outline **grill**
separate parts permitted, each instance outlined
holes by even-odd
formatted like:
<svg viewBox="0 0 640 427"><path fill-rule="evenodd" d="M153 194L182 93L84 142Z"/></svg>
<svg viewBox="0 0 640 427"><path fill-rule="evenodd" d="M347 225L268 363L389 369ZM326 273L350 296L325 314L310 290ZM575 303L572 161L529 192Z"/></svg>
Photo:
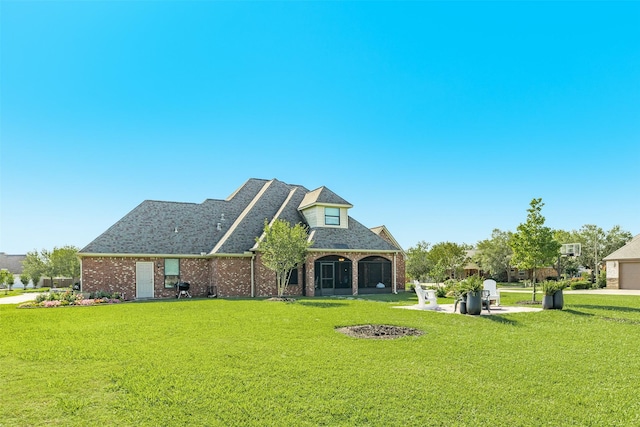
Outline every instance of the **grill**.
<svg viewBox="0 0 640 427"><path fill-rule="evenodd" d="M191 298L191 296L189 292L190 284L187 282L179 282L175 284L176 292L176 298L186 297Z"/></svg>

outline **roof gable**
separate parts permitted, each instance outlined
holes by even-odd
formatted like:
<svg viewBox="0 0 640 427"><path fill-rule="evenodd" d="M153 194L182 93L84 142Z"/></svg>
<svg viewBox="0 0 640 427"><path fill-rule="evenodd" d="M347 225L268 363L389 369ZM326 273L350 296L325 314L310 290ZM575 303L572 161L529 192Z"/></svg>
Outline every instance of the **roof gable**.
<svg viewBox="0 0 640 427"><path fill-rule="evenodd" d="M354 206L324 186L317 189L307 193L301 202L298 209L302 210L311 206L320 204L321 205L333 205L349 207L350 208Z"/></svg>
<svg viewBox="0 0 640 427"><path fill-rule="evenodd" d="M640 233L634 237L626 244L620 248L604 258L605 261L612 260L640 259Z"/></svg>
<svg viewBox="0 0 640 427"><path fill-rule="evenodd" d="M332 228L316 227L311 229L311 237L313 241L312 249L349 250L381 251L386 252L399 252L401 249L393 245L354 219L350 217L348 219L348 228Z"/></svg>

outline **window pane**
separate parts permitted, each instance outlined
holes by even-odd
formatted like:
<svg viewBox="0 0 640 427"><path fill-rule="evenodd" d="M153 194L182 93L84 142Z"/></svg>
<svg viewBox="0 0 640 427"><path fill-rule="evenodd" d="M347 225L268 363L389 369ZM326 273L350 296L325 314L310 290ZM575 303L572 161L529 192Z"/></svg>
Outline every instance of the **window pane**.
<svg viewBox="0 0 640 427"><path fill-rule="evenodd" d="M325 225L340 225L340 209L338 208L332 208L326 207L325 210Z"/></svg>
<svg viewBox="0 0 640 427"><path fill-rule="evenodd" d="M177 276L180 274L179 269L179 259L165 259L165 276Z"/></svg>

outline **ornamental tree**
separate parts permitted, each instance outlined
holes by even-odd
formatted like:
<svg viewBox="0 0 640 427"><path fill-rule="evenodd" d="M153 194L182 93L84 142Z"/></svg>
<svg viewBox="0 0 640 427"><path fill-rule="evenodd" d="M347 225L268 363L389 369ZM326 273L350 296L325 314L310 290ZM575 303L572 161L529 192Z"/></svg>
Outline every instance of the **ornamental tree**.
<svg viewBox="0 0 640 427"><path fill-rule="evenodd" d="M257 250L261 253L261 259L264 266L276 273L277 293L278 297L282 297L289 282L290 277L293 270L304 263L308 249L313 243L308 238L307 230L305 226L299 223L291 227L288 221L277 219L270 224L265 219L263 238L257 238L258 246Z"/></svg>
<svg viewBox="0 0 640 427"><path fill-rule="evenodd" d="M509 243L513 251L512 263L521 269L532 269L533 273L533 288L532 301L536 301L536 269L544 266L553 265L559 254L560 244L554 240L553 231L548 227L544 227L545 219L541 214L541 209L544 205L541 198L534 198L530 203L526 222L518 225L516 234L514 233Z"/></svg>

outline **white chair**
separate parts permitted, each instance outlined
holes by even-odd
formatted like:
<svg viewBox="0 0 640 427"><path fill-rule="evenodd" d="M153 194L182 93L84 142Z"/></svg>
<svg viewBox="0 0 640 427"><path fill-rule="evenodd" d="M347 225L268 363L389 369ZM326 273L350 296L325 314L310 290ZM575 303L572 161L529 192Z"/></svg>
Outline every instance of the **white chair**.
<svg viewBox="0 0 640 427"><path fill-rule="evenodd" d="M500 294L496 281L491 279L488 279L483 282L483 289L489 291L489 296L488 298L490 302L494 300L496 305L500 306Z"/></svg>
<svg viewBox="0 0 640 427"><path fill-rule="evenodd" d="M429 289L423 289L419 284L415 286L415 291L417 295L419 303L418 302L418 307L422 309L437 309L438 307L437 299L435 290ZM428 300L429 304L427 306L426 303Z"/></svg>

